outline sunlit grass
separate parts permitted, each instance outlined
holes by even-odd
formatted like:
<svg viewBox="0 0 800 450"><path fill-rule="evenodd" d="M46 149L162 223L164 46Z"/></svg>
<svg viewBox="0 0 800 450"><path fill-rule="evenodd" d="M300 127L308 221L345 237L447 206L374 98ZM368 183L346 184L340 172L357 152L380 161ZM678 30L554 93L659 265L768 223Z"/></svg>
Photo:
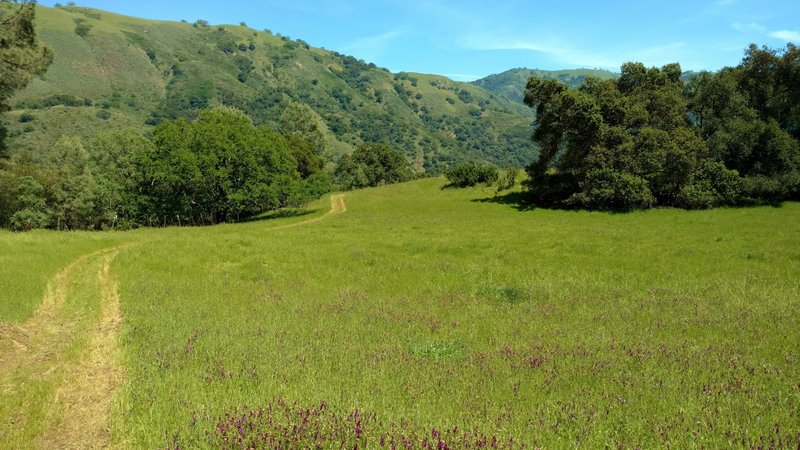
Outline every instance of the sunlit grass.
<svg viewBox="0 0 800 450"><path fill-rule="evenodd" d="M750 446L771 438L791 441L800 423L800 390L797 386L800 290L800 206L691 212L670 210L617 214L536 210L522 212L492 200L492 189L440 190L442 179L347 193L347 212L310 225L269 230L283 221L301 221L303 217L201 229L177 229L148 231L152 243L119 256L118 266L125 320L122 344L127 354L128 381L118 403L115 433L120 440L136 447L160 447L173 442L187 447L220 445L214 430L227 413L273 404L276 398L310 407L324 403L343 416L357 410L376 415L366 438L372 445L396 423L406 420L419 434L456 427L548 447L617 445L630 446ZM325 209L327 199L311 209Z"/></svg>

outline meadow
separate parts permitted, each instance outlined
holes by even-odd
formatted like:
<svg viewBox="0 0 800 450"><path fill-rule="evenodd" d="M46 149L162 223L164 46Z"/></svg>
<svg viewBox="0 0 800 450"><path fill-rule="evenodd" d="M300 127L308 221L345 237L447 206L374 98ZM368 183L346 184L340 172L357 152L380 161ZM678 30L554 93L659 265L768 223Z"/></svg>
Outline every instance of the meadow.
<svg viewBox="0 0 800 450"><path fill-rule="evenodd" d="M520 208L495 197L493 188L443 189L444 179L432 179L357 191L318 201L305 210L268 215L252 222L201 228L167 228L108 233L1 233L0 384L0 447L25 448L65 442L87 446L99 443L125 448L228 448L261 447L434 448L598 448L796 448L800 440L800 205L691 211L662 209L622 214ZM64 388L77 382L92 395ZM88 435L80 424L93 424L97 433Z"/></svg>

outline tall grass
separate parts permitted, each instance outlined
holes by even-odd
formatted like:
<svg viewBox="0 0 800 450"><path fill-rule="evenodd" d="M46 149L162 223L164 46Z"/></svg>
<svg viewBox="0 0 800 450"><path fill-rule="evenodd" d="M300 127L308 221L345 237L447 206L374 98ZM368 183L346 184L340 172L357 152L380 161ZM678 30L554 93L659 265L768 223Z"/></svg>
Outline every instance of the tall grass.
<svg viewBox="0 0 800 450"><path fill-rule="evenodd" d="M280 431L313 416L339 431L326 446L354 437L353 411L370 415L359 435L372 447L389 438L422 438L437 430L469 430L476 435L546 447L650 446L697 447L795 445L800 397L796 374L800 368L800 206L687 212L672 210L617 214L541 210L521 211L492 200L492 189L440 190L442 178L347 193L347 212L303 227L271 229L285 219L200 229L149 230L149 244L120 255L117 264L125 321L122 344L127 356L128 381L117 402L115 435L132 447L218 447L230 442L231 416L266 434L264 423L246 418L260 409L286 411ZM333 414L321 413L291 413L325 404Z"/></svg>

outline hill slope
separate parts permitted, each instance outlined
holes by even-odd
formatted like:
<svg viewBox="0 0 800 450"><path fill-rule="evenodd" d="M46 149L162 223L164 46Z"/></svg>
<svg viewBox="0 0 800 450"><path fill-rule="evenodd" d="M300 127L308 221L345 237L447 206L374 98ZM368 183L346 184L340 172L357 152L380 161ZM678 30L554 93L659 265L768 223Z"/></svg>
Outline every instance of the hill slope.
<svg viewBox="0 0 800 450"><path fill-rule="evenodd" d="M616 78L618 74L610 71L594 69L583 69L551 71L525 68L516 68L497 74L491 75L473 82L474 85L481 87L495 94L517 102L523 102L525 88L529 78L534 77L546 80L551 79L558 79L573 88L578 87L588 76L603 79Z"/></svg>
<svg viewBox="0 0 800 450"><path fill-rule="evenodd" d="M164 118L193 117L199 109L218 102L246 111L255 121L277 127L288 104L300 102L314 110L310 117L323 125L328 159L332 161L365 140L389 143L404 150L417 169L437 169L454 162L470 160L506 165L526 165L536 154L529 138L532 112L520 104L497 96L479 87L432 75L394 74L355 58L313 47L304 42L257 31L243 26L220 26L143 20L80 7L38 8L36 28L42 41L55 50L55 61L45 76L36 80L10 102L14 108L8 119L12 146L36 155L64 134L76 134L88 139L99 130L131 126L144 131Z"/></svg>

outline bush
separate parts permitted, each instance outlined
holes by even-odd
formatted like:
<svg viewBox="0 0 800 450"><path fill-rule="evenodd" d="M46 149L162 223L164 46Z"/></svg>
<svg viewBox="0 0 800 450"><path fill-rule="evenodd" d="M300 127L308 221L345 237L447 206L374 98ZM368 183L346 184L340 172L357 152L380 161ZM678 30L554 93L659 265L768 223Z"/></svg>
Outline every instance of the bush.
<svg viewBox="0 0 800 450"><path fill-rule="evenodd" d="M505 190L512 189L516 184L519 173L519 170L516 168L511 168L506 170L505 174L502 176L498 182L498 186L497 188L498 192Z"/></svg>
<svg viewBox="0 0 800 450"><path fill-rule="evenodd" d="M76 24L76 28L75 26L74 32L79 36L84 38L88 36L89 33L93 26L82 21L77 23Z"/></svg>
<svg viewBox="0 0 800 450"><path fill-rule="evenodd" d="M449 169L444 173L450 183L450 186L462 188L474 186L480 183L484 183L490 185L497 181L499 177L499 172L495 167L489 166L480 166L473 164L463 164Z"/></svg>
<svg viewBox="0 0 800 450"><path fill-rule="evenodd" d="M46 213L29 209L24 209L13 214L11 218L11 229L15 231L29 231L35 229L41 229L47 227L50 221L49 217Z"/></svg>
<svg viewBox="0 0 800 450"><path fill-rule="evenodd" d="M606 210L620 210L643 209L652 207L655 201L646 181L639 177L623 172L618 172L608 169L598 169L588 172L585 179L580 185L582 191L575 194L568 199L567 204L576 204L589 209Z"/></svg>

